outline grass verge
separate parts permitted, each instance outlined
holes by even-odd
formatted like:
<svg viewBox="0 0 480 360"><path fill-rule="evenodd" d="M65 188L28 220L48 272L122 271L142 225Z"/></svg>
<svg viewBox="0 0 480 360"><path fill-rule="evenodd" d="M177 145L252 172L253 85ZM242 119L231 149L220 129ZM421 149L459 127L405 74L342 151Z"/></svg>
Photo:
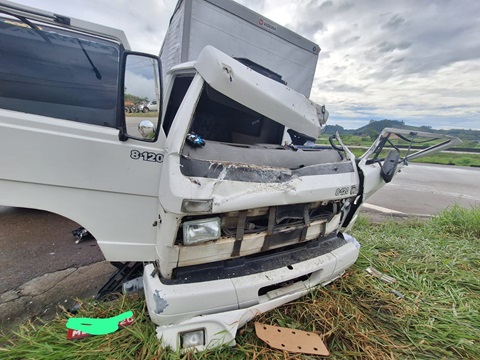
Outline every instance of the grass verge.
<svg viewBox="0 0 480 360"><path fill-rule="evenodd" d="M358 221L353 235L362 243L361 254L356 264L348 270L344 277L325 287L314 290L307 296L260 316L258 320L265 323L321 333L334 359L414 359L477 359L480 346L480 256L478 249L480 242L480 208L467 210L454 206L428 221L413 220L400 223L389 221L376 226L363 217ZM225 359L313 359L313 356L289 354L269 348L255 336L253 324L249 324L238 332L236 348L226 347L195 354L179 354L160 347L142 299L128 296L112 304L85 303L77 317L108 317L133 309L136 319L134 324L113 334L72 341L65 340L67 313L63 312L50 322L27 323L16 331L1 338L0 358L5 359ZM396 279L394 284L386 283L367 274L364 269L370 265Z"/></svg>
<svg viewBox="0 0 480 360"><path fill-rule="evenodd" d="M413 163L424 163L444 165L469 166L480 167L480 154L476 153L461 153L443 152L439 152L439 153L429 156L422 157L418 159L412 160ZM365 153L366 149L352 148L354 149L350 149L355 156L358 157L362 156ZM386 156L388 150L384 150L381 154L382 157ZM402 151L402 157L405 153L405 151Z"/></svg>

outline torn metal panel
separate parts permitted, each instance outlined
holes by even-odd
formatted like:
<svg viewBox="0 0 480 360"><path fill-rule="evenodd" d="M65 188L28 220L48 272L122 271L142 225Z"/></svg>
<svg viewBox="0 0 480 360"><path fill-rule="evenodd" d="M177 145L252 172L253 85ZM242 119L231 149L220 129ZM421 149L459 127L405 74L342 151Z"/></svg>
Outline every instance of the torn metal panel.
<svg viewBox="0 0 480 360"><path fill-rule="evenodd" d="M299 177L308 176L353 173L355 172L352 162L345 162L330 164L321 164L313 165L294 170L253 165L243 164L237 164L229 162L223 162L192 159L181 156L180 161L182 175L189 177L199 177L223 180L248 182L269 183L281 183L289 181Z"/></svg>
<svg viewBox="0 0 480 360"><path fill-rule="evenodd" d="M281 168L296 169L317 164L338 163L344 160L340 152L329 147L322 146L304 147L295 147L295 149L279 145L269 144L256 145L250 144L242 144L226 143L214 141L207 141L205 146L201 147L195 147L185 144L182 153L185 157L201 160L224 161L229 162Z"/></svg>
<svg viewBox="0 0 480 360"><path fill-rule="evenodd" d="M227 55L211 46L206 46L200 54L195 63L195 68L211 87L241 104L298 132L314 138L318 137L324 123L323 113L320 118L315 103L288 87L264 76L254 71Z"/></svg>
<svg viewBox="0 0 480 360"><path fill-rule="evenodd" d="M393 135L404 139L412 144L414 140L420 138L436 140L444 139L443 141L437 144L424 149L407 154L405 158L401 160L400 164L405 163L411 160L436 153L457 145L463 142L459 138L452 136L443 134L415 131L405 129L389 128L385 128L371 147L360 157L360 161L368 164L376 160L380 152L389 141L389 138Z"/></svg>

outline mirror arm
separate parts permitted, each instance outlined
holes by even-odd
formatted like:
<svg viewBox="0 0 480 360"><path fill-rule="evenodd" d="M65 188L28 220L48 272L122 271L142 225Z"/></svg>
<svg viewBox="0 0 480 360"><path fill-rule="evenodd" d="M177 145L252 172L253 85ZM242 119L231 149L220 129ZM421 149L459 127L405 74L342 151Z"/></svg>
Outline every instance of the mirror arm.
<svg viewBox="0 0 480 360"><path fill-rule="evenodd" d="M127 134L122 130L124 129L120 129L119 132L119 136L118 134L119 141L120 141L124 142L128 140L129 138L128 134Z"/></svg>

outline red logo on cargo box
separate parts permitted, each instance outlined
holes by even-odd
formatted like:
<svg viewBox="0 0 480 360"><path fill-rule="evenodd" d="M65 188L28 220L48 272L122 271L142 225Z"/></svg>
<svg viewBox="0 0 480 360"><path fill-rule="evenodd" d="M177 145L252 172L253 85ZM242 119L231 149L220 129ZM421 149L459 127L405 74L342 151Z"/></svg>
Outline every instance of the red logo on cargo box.
<svg viewBox="0 0 480 360"><path fill-rule="evenodd" d="M265 28L270 31L277 31L277 27L274 25L264 20L265 19L260 18L258 22L259 26L263 28Z"/></svg>

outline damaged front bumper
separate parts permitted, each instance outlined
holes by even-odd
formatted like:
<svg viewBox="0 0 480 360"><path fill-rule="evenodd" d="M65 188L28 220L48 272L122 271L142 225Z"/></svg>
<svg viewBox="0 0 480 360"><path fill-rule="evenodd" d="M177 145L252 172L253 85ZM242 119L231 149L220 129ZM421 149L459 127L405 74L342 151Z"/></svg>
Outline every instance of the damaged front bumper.
<svg viewBox="0 0 480 360"><path fill-rule="evenodd" d="M162 281L152 263L145 267L143 276L145 296L149 314L153 322L158 325L157 333L164 346L168 346L175 350L190 347L200 350L226 344L234 346L236 330L257 315L270 310L304 295L316 285L325 285L342 275L347 268L354 264L360 251L353 243L337 238L342 244L336 249L317 257L273 270L249 275L209 281L169 285ZM185 341L187 334L193 334L197 342Z"/></svg>

